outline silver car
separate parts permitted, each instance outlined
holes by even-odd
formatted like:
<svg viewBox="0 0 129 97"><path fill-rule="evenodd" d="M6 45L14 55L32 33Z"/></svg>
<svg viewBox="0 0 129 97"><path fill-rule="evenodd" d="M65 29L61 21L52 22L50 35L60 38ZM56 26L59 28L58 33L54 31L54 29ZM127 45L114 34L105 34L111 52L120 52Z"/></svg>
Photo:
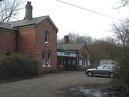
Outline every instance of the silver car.
<svg viewBox="0 0 129 97"><path fill-rule="evenodd" d="M115 66L116 65L108 64L102 64L104 65L99 65L98 67L90 69L87 69L85 73L90 77L93 76L106 76L113 77L113 69Z"/></svg>

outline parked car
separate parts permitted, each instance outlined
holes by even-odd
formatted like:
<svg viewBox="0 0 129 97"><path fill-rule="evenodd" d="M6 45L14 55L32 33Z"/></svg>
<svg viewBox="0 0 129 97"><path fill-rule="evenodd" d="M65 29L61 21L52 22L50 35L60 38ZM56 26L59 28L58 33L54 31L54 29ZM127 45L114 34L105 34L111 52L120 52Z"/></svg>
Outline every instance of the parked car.
<svg viewBox="0 0 129 97"><path fill-rule="evenodd" d="M108 64L101 64L103 65L99 65L99 66L95 68L88 69L84 72L90 77L95 76L106 76L113 77L113 69L115 66L116 65Z"/></svg>

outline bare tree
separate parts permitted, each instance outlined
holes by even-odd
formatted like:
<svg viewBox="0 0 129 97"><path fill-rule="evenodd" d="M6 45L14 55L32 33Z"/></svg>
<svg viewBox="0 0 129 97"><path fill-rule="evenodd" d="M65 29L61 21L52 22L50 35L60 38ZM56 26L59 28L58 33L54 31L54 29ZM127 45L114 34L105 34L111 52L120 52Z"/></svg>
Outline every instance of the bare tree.
<svg viewBox="0 0 129 97"><path fill-rule="evenodd" d="M122 52L121 56L120 56L118 61L119 65L115 69L113 80L115 85L117 85L119 88L119 86L125 89L129 92L129 86L128 88L129 84L129 21L127 20L126 20L119 25L114 24L114 31L116 35L120 45L122 48L123 49L119 52L118 53Z"/></svg>
<svg viewBox="0 0 129 97"><path fill-rule="evenodd" d="M124 7L129 5L129 0L121 0L121 6Z"/></svg>
<svg viewBox="0 0 129 97"><path fill-rule="evenodd" d="M3 22L9 22L12 18L16 18L15 17L18 13L18 12L21 8L21 6L19 6L23 3L19 0L0 0L0 21Z"/></svg>
<svg viewBox="0 0 129 97"><path fill-rule="evenodd" d="M76 33L69 33L68 35L70 39L70 42L73 43L86 43L88 45L92 43L92 38L90 36L84 35L85 36L81 35L80 35Z"/></svg>
<svg viewBox="0 0 129 97"><path fill-rule="evenodd" d="M113 28L114 32L115 33L119 43L123 48L124 53L129 60L129 53L128 55L129 51L129 24L127 19L127 22L120 24L122 25L117 25L115 24L113 25L114 29Z"/></svg>

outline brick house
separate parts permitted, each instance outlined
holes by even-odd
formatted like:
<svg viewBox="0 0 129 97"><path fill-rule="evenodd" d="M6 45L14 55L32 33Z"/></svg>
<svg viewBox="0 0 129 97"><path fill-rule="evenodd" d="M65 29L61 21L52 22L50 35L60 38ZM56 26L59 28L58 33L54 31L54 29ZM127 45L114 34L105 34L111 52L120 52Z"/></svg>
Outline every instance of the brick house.
<svg viewBox="0 0 129 97"><path fill-rule="evenodd" d="M0 23L0 55L8 54L10 52L14 53L16 49L16 36L15 31L11 26L10 24L4 23Z"/></svg>
<svg viewBox="0 0 129 97"><path fill-rule="evenodd" d="M10 53L14 53L14 52L26 55L30 58L39 62L41 70L44 72L53 71L57 69L57 34L58 30L57 28L49 16L45 16L33 18L32 15L32 7L31 2L27 2L26 6L26 10L25 17L23 20L15 21L8 23L0 23L0 55L4 55Z"/></svg>
<svg viewBox="0 0 129 97"><path fill-rule="evenodd" d="M57 61L58 67L59 69L62 65L64 69L65 70L83 70L87 69L90 65L90 53L85 43L70 43L69 40L69 36L65 36L64 38L64 42L66 42L62 44L58 44L57 47Z"/></svg>

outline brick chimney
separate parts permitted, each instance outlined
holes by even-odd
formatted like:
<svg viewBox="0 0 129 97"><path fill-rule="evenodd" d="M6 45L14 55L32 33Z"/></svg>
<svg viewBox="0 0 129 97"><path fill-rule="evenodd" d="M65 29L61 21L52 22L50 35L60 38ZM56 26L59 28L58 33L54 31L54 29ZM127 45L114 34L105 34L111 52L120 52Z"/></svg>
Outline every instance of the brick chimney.
<svg viewBox="0 0 129 97"><path fill-rule="evenodd" d="M31 2L27 1L26 7L24 8L26 8L25 12L26 10L24 19L32 19L32 12L33 6L32 8Z"/></svg>
<svg viewBox="0 0 129 97"><path fill-rule="evenodd" d="M69 43L69 36L67 35L65 36L64 37L64 43L67 44Z"/></svg>

